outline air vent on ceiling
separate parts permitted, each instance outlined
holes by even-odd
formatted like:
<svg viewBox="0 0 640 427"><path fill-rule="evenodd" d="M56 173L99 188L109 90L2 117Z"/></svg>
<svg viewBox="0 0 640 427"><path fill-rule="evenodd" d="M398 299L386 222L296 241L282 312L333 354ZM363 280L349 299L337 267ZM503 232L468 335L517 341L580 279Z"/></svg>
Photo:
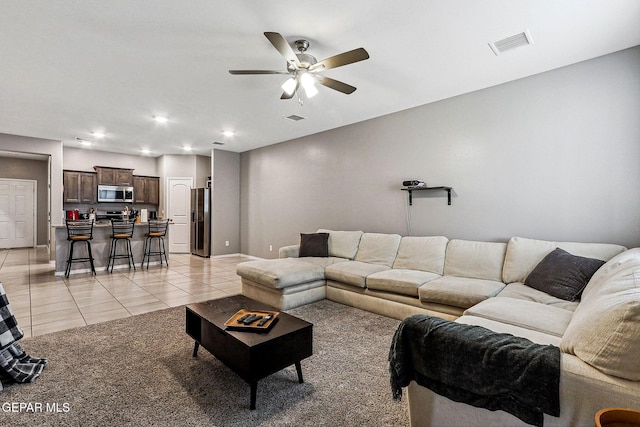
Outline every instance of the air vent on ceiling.
<svg viewBox="0 0 640 427"><path fill-rule="evenodd" d="M91 144L92 140L84 138L79 137L75 137L75 140L80 143L85 144Z"/></svg>
<svg viewBox="0 0 640 427"><path fill-rule="evenodd" d="M509 50L529 45L533 43L533 42L528 30L524 31L524 32L507 37L488 44L496 56Z"/></svg>
<svg viewBox="0 0 640 427"><path fill-rule="evenodd" d="M225 143L223 142L217 141L215 141L211 144L216 145L225 145Z"/></svg>
<svg viewBox="0 0 640 427"><path fill-rule="evenodd" d="M291 115L284 118L295 122L306 119L307 118L297 115L293 114L295 115Z"/></svg>

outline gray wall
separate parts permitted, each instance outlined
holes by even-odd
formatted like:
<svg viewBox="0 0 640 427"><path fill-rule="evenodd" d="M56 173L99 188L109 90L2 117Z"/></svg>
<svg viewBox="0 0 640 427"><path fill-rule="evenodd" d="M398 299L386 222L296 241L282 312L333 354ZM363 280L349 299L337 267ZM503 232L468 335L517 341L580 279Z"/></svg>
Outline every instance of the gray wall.
<svg viewBox="0 0 640 427"><path fill-rule="evenodd" d="M608 242L640 247L640 166L640 46L553 71L315 135L241 154L241 252L256 256L277 257L277 247L298 242L298 233L324 228L420 235L435 235L474 240L505 241L514 235L551 240ZM445 185L455 188L451 207L446 204L446 193L417 193L409 210L406 192L400 190L403 179L422 179L432 186Z"/></svg>
<svg viewBox="0 0 640 427"><path fill-rule="evenodd" d="M37 207L36 217L37 225L37 245L48 245L48 214L49 210L48 197L49 192L48 187L49 176L48 167L48 160L40 160L24 159L12 157L0 157L0 178L18 179L33 180L37 182L37 193L36 197Z"/></svg>
<svg viewBox="0 0 640 427"><path fill-rule="evenodd" d="M213 160L212 191L213 203L212 234L212 255L236 254L240 252L240 186L238 177L240 176L240 154L219 150L213 150ZM227 240L230 246L224 245Z"/></svg>
<svg viewBox="0 0 640 427"><path fill-rule="evenodd" d="M133 169L133 175L154 176L158 176L157 170L156 159L152 157L142 155L138 156L87 149L64 147L63 152L63 168L69 170L77 170L91 172L95 172L94 166L101 166L119 168L128 168Z"/></svg>

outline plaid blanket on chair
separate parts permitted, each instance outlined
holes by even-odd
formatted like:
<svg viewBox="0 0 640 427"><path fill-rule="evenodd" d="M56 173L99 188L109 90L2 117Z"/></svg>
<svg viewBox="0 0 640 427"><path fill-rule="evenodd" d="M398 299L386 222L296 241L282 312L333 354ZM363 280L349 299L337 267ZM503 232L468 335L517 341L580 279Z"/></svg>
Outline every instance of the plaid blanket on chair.
<svg viewBox="0 0 640 427"><path fill-rule="evenodd" d="M17 341L23 337L24 333L19 327L10 307L5 291L0 282L0 378L12 382L21 382L19 383L31 382L37 378L47 364L47 359L43 359L33 358L24 351ZM2 386L0 381L0 390L2 390Z"/></svg>

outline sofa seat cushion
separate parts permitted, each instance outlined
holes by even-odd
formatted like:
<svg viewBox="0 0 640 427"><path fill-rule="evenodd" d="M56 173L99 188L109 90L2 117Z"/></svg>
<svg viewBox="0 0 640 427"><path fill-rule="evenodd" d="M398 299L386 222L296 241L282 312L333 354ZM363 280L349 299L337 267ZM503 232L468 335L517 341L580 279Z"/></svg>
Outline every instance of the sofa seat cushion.
<svg viewBox="0 0 640 427"><path fill-rule="evenodd" d="M418 290L419 299L423 302L430 302L454 306L463 308L467 308L496 295L505 287L504 283L490 280L475 279L452 276L443 276L434 280L424 283Z"/></svg>
<svg viewBox="0 0 640 427"><path fill-rule="evenodd" d="M538 344L545 345L553 345L558 347L560 346L561 338L557 336L524 328L510 324L481 317L466 315L464 315L455 320L458 323L466 324L484 327L498 333L507 333L516 336L528 339Z"/></svg>
<svg viewBox="0 0 640 427"><path fill-rule="evenodd" d="M582 301L576 310L563 338L561 345L562 351L573 354L590 365L607 374L633 381L640 381L640 248L634 248L615 257L596 272L585 289Z"/></svg>
<svg viewBox="0 0 640 427"><path fill-rule="evenodd" d="M324 279L324 267L310 262L306 262L300 259L290 258L282 259L258 260L244 262L237 265L236 271L238 275L249 280L272 288L279 289L304 283Z"/></svg>
<svg viewBox="0 0 640 427"><path fill-rule="evenodd" d="M579 303L578 301L569 301L552 296L546 293L528 286L523 283L509 283L505 288L496 295L496 297L505 297L526 300L538 303L557 307L572 311L575 311Z"/></svg>
<svg viewBox="0 0 640 427"><path fill-rule="evenodd" d="M505 297L501 298L491 298L481 302L465 311L463 315L468 315L487 318L495 321L502 322L516 326L557 336L562 337L571 319L573 312L558 307L550 306L520 299L508 298Z"/></svg>
<svg viewBox="0 0 640 427"><path fill-rule="evenodd" d="M348 259L336 257L303 257L298 259L299 261L304 262L310 263L326 268L327 266L342 262L350 261Z"/></svg>
<svg viewBox="0 0 640 427"><path fill-rule="evenodd" d="M325 270L325 277L331 280L363 288L366 288L366 278L371 274L389 269L389 267L377 264L372 264L356 261L349 261L330 265Z"/></svg>
<svg viewBox="0 0 640 427"><path fill-rule="evenodd" d="M418 288L426 282L442 277L438 274L419 270L397 269L392 269L371 274L366 279L366 288L391 292L416 297L418 296Z"/></svg>

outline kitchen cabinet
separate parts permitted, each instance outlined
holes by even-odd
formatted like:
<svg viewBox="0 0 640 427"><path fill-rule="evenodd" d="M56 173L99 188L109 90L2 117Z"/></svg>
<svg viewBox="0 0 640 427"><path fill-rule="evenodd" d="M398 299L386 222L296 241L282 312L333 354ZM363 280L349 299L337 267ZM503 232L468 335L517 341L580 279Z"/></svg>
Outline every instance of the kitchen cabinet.
<svg viewBox="0 0 640 427"><path fill-rule="evenodd" d="M98 166L93 166L97 173L97 184L112 185L129 186L133 185L133 169L115 168L106 167Z"/></svg>
<svg viewBox="0 0 640 427"><path fill-rule="evenodd" d="M97 197L97 174L95 173L79 171L63 170L63 203L76 203L89 204L96 203Z"/></svg>
<svg viewBox="0 0 640 427"><path fill-rule="evenodd" d="M134 196L134 203L141 203L157 205L159 204L159 177L141 176L133 176Z"/></svg>
<svg viewBox="0 0 640 427"><path fill-rule="evenodd" d="M155 205L159 205L159 177L147 177L147 195L148 199L147 203Z"/></svg>

